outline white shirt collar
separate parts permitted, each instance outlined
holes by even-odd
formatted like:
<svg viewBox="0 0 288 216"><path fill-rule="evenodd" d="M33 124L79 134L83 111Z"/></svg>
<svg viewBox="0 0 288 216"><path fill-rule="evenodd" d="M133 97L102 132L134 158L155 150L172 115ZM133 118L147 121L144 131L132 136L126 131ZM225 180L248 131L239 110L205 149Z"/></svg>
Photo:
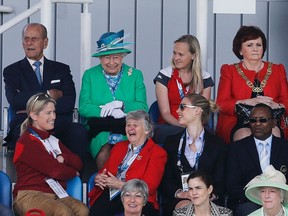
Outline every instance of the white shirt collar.
<svg viewBox="0 0 288 216"><path fill-rule="evenodd" d="M30 59L27 57L26 57L28 61L32 67L33 68L34 67L33 64L35 61L35 60ZM44 56L42 56L42 57L39 61L42 63L41 66L44 64Z"/></svg>
<svg viewBox="0 0 288 216"><path fill-rule="evenodd" d="M254 137L254 140L257 146L258 146L260 142L263 143L263 141L267 143L267 144L271 146L272 140L272 134L265 140L260 140Z"/></svg>

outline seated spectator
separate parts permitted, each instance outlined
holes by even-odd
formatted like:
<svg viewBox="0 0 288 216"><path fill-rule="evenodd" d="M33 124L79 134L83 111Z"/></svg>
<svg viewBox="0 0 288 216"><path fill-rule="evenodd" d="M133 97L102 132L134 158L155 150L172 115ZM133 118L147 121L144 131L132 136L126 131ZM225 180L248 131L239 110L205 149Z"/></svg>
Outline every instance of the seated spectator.
<svg viewBox="0 0 288 216"><path fill-rule="evenodd" d="M147 184L143 181L138 179L131 179L124 184L122 188L121 197L122 202L124 207L124 214L120 214L116 216L144 216L144 214L142 214L142 209L146 204L148 200L149 193Z"/></svg>
<svg viewBox="0 0 288 216"><path fill-rule="evenodd" d="M233 40L233 53L239 58L240 62L232 64L226 64L222 65L217 97L217 104L221 107L216 130L216 134L224 140L227 144L233 141L237 141L252 134L249 128L249 115L245 114L252 110L250 109L257 104L263 103L269 106L273 109L281 108L286 109L288 106L288 88L285 68L283 64L273 64L262 59L265 53L267 41L265 36L261 29L255 26L241 26L237 32ZM281 127L278 121L272 132L274 136L281 137ZM246 107L247 112L242 112L245 108ZM239 110L239 115L237 115L237 110Z"/></svg>
<svg viewBox="0 0 288 216"><path fill-rule="evenodd" d="M185 131L168 137L164 145L164 148L167 152L168 158L161 186L161 191L163 195L163 207L164 215L172 215L172 211L176 208L182 207L191 203L186 181L188 174L196 170L202 170L208 172L212 177L215 189L212 198L218 204L223 205L224 195L226 147L223 141L206 130L203 125L208 121L211 111L217 111L217 105L212 101L207 100L205 97L198 94L191 94L184 97L181 102L177 111L179 117L178 119L179 123L186 127Z"/></svg>
<svg viewBox="0 0 288 216"><path fill-rule="evenodd" d="M210 201L213 191L212 179L208 174L202 171L195 171L190 174L187 181L188 185L188 190L190 200L191 199L192 203L184 207L174 210L173 215L176 216L202 216L206 215L219 216L217 215L226 216L231 216L233 215L231 210L217 205Z"/></svg>
<svg viewBox="0 0 288 216"><path fill-rule="evenodd" d="M254 178L246 185L246 189L245 194L248 199L257 204L263 207L249 214L249 216L263 216L261 215L270 216L288 216L288 206L287 208L288 200L288 186L286 183L286 179L284 174L277 170L271 165L264 170L263 174L259 175Z"/></svg>
<svg viewBox="0 0 288 216"><path fill-rule="evenodd" d="M21 123L26 119L27 115L25 111L26 105L29 98L37 93L47 93L57 102L56 109L57 118L55 122L54 135L59 139L74 153L80 156L83 161L86 154L89 143L88 138L88 133L85 127L81 123L72 123L72 115L75 104L76 95L75 88L69 66L65 64L47 59L42 52L48 45L47 31L46 27L39 23L29 23L23 28L22 37L22 45L26 56L25 58L6 67L3 72L5 87L5 93L11 109L16 112L15 118L9 123L10 130L8 135L5 139L10 147L14 147L19 137ZM40 65L36 66L37 62Z"/></svg>
<svg viewBox="0 0 288 216"><path fill-rule="evenodd" d="M50 132L54 127L55 119L56 118L55 109L56 102L48 94L40 93L33 96L28 100L26 110L28 116L21 126L21 136L17 142L14 155L13 162L15 166L17 177L17 181L13 190L14 202L13 207L16 215L24 215L29 209L38 209L43 211L46 215L63 216L84 216L88 215L88 209L85 204L80 201L69 196L63 188L66 188L66 181L71 178L78 176L82 167L82 163L80 157L73 153L64 146L60 140L53 136Z"/></svg>
<svg viewBox="0 0 288 216"><path fill-rule="evenodd" d="M192 35L183 35L174 42L173 53L172 55L171 66L163 69L158 73L154 80L156 91L156 96L161 116L159 120L159 124L155 130L154 138L157 143L164 143L167 136L177 133L182 130L184 126L179 123L178 119L178 115L176 111L180 102L187 94L196 93L203 95L206 99L210 99L211 91L211 87L215 85L209 73L201 69L201 55L200 46L197 38Z"/></svg>
<svg viewBox="0 0 288 216"><path fill-rule="evenodd" d="M127 65L123 63L124 56L132 52L124 47L131 43L124 43L123 40L126 36L123 29L117 33L113 32L108 32L102 35L97 43L98 47L97 51L92 57L99 57L100 64L85 71L82 80L82 85L80 93L79 106L79 111L82 116L88 119L88 123L90 132L90 137L92 140L90 146L90 151L93 157L96 161L96 165L98 170L102 169L104 164L109 156L112 147L115 143L128 139L125 136L125 116L127 112L141 109L147 111L148 107L146 97L146 89L143 80L143 75L141 71Z"/></svg>
<svg viewBox="0 0 288 216"><path fill-rule="evenodd" d="M14 214L12 210L6 206L0 203L0 216L14 216Z"/></svg>
<svg viewBox="0 0 288 216"><path fill-rule="evenodd" d="M96 216L101 215L110 216L123 212L123 207L120 196L121 190L126 181L136 178L143 180L147 183L149 190L148 202L146 204L143 208L142 214L151 216L158 215L157 189L162 178L167 157L167 153L150 138L153 132L153 125L147 113L141 110L137 110L128 113L126 117L126 134L128 138L128 141L123 141L118 143L112 148L110 156L102 170L99 171L95 178L95 188L89 193L90 201L90 216Z"/></svg>
<svg viewBox="0 0 288 216"><path fill-rule="evenodd" d="M272 165L277 169L283 172L287 179L288 156L288 146L286 140L275 136L272 134L272 130L275 126L275 121L273 118L271 107L265 104L257 104L251 111L249 123L252 135L235 142L230 145L227 164L227 190L229 199L228 200L228 207L233 210L236 216L246 216L260 207L260 206L248 200L245 196L243 189L247 183L256 176L261 174L267 166Z"/></svg>

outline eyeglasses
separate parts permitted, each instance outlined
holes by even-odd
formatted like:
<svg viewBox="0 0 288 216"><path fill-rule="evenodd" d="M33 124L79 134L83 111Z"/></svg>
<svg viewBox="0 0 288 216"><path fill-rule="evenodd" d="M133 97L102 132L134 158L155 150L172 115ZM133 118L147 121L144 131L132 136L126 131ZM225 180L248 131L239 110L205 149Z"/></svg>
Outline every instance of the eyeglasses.
<svg viewBox="0 0 288 216"><path fill-rule="evenodd" d="M197 108L197 106L185 104L180 103L182 104L179 104L179 108L182 112L186 107L191 108Z"/></svg>
<svg viewBox="0 0 288 216"><path fill-rule="evenodd" d="M24 41L27 43L30 41L34 43L38 42L41 38L35 37L24 37Z"/></svg>
<svg viewBox="0 0 288 216"><path fill-rule="evenodd" d="M250 118L249 121L251 124L255 124L256 122L265 123L269 121L269 120L273 118Z"/></svg>
<svg viewBox="0 0 288 216"><path fill-rule="evenodd" d="M123 198L130 199L134 198L135 199L142 199L145 197L141 194L137 194L139 193L135 194L125 193L123 194Z"/></svg>
<svg viewBox="0 0 288 216"><path fill-rule="evenodd" d="M100 59L102 59L108 62L109 61L113 60L114 61L120 60L119 59L123 56L120 54L113 54L115 55L110 55L104 56Z"/></svg>

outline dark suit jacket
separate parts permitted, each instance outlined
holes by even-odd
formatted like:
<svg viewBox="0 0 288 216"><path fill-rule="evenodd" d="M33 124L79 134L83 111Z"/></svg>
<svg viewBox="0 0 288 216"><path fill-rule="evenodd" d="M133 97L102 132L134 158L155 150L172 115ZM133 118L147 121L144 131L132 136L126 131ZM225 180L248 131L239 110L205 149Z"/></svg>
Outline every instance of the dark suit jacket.
<svg viewBox="0 0 288 216"><path fill-rule="evenodd" d="M223 141L219 138L205 130L204 137L205 142L203 151L200 157L199 162L198 169L204 170L210 173L213 179L214 193L219 196L219 202L221 202L223 198L225 185L224 184L225 175L226 147ZM173 202L175 199L174 195L177 190L182 188L181 177L181 172L178 167L177 164L178 159L177 154L180 140L184 132L183 143L181 153L181 162L183 166L183 172L186 173L191 172L195 169L191 167L184 154L186 143L186 129L185 131L168 137L164 145L164 148L167 152L168 158L161 186L161 190L165 198Z"/></svg>
<svg viewBox="0 0 288 216"><path fill-rule="evenodd" d="M71 116L75 103L76 96L75 87L70 70L69 66L65 64L58 62L49 60L46 58L44 58L43 72L43 83L41 87L39 84L36 75L32 67L29 63L26 57L21 60L6 67L3 72L4 79L5 85L5 91L7 99L12 109L16 111L26 109L26 104L29 98L33 95L41 92L45 93L51 89L57 89L63 91L63 97L58 99L56 107L57 119L59 114L62 115L69 115Z"/></svg>
<svg viewBox="0 0 288 216"><path fill-rule="evenodd" d="M248 201L244 193L244 188L248 182L256 176L262 174L257 148L253 136L250 136L231 144L228 155L227 168L227 190L229 197L228 203L229 207L233 209L237 207L237 203L241 202L240 203ZM288 154L288 143L283 139L278 138L274 136L272 137L271 154L271 158L270 162L276 169L281 171L286 170L284 174L287 180Z"/></svg>

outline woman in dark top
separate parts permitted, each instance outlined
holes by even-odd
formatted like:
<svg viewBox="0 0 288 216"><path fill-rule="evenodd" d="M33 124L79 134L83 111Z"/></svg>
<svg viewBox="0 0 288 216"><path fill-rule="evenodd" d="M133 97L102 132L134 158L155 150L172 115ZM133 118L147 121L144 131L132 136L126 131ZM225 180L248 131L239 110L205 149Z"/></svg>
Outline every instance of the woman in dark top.
<svg viewBox="0 0 288 216"><path fill-rule="evenodd" d="M207 131L204 127L208 120L211 111L217 111L217 107L215 103L198 94L192 94L185 97L181 102L177 111L179 116L178 120L180 124L185 125L186 129L184 131L172 136L168 137L164 145L164 147L168 154L168 158L161 186L163 197L165 215L171 215L174 208L178 208L190 204L189 195L187 189L187 177L192 171L199 170L203 170L209 173L213 179L215 188L213 198L218 203L222 204L224 189L225 160L226 154L226 148L224 142L220 139Z"/></svg>

